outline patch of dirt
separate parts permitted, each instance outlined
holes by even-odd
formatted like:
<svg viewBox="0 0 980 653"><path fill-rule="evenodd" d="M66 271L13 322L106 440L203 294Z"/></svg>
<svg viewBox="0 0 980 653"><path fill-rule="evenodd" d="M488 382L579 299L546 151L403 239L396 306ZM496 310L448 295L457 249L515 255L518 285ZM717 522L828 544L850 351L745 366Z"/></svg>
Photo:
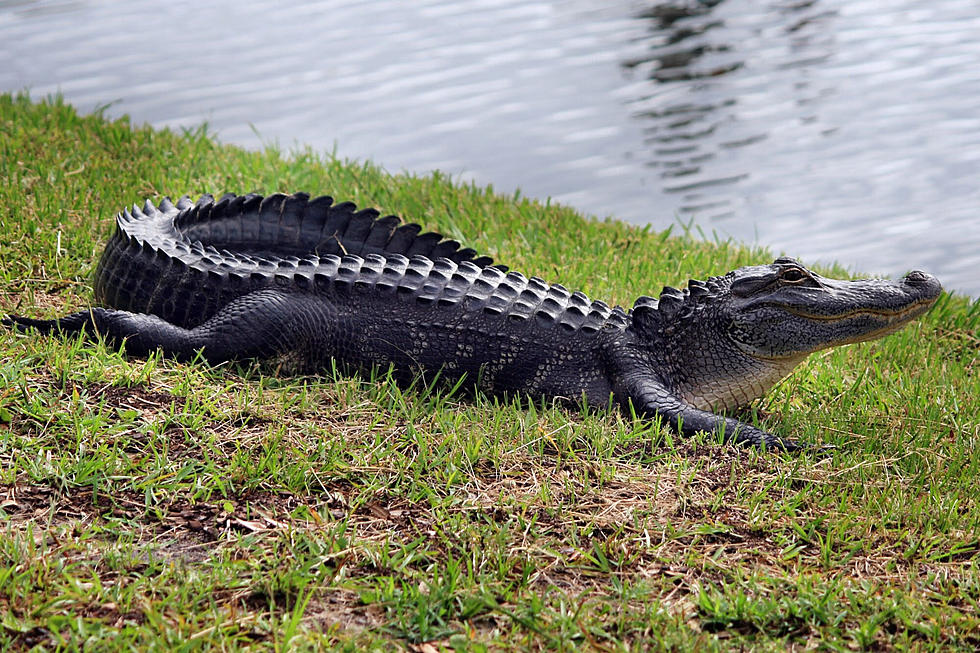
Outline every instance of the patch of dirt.
<svg viewBox="0 0 980 653"><path fill-rule="evenodd" d="M146 508L144 495L130 490L96 493L90 488L76 488L64 493L46 485L0 484L0 508L5 514L6 532L22 531L33 525L35 538L44 538L56 547L66 530L70 537L85 532L95 523L115 522L132 535L134 543L149 555L184 565L204 564L221 550L237 551L242 534L258 538L289 539L289 533L333 528L336 520L345 518L357 528L359 542L389 538L401 528L416 532L429 523L420 508L407 502L383 498L356 506L352 505L353 487L339 480L314 497L254 490L208 502L192 502L181 496ZM364 605L356 592L335 588L319 589L305 612L304 622L326 632L329 628L360 629L377 627L384 622L385 612L380 605ZM108 624L141 623L144 617L140 612L121 613L114 604L92 605L77 612L81 616L99 619ZM219 602L261 612L270 609L268 597L235 591L216 598ZM54 641L44 628L36 628L16 636L27 647ZM280 595L275 602L279 611L291 609L291 601ZM73 555L99 560L90 546L87 553L72 549ZM137 563L130 571L137 574L146 565ZM352 572L360 576L371 571L361 568ZM338 558L338 573L347 560Z"/></svg>
<svg viewBox="0 0 980 653"><path fill-rule="evenodd" d="M155 410L168 405L175 401L182 401L180 398L168 393L148 389L138 385L124 387L106 383L89 383L81 386L68 379L66 383L65 392L67 396L71 395L70 390L79 391L84 389L91 401L96 402L103 402L110 407L117 409L124 409L140 411L150 409Z"/></svg>
<svg viewBox="0 0 980 653"><path fill-rule="evenodd" d="M67 403L79 401L80 409L97 413L111 425L118 420L135 418L139 424L159 428L162 421L162 432L166 439L166 452L171 460L200 457L199 443L201 439L195 431L180 422L180 416L188 399L170 393L164 389L154 389L138 384L124 386L106 382L80 382L70 379L58 382L49 370L41 370L30 390L45 391L55 394ZM215 434L210 445L229 455L234 454L241 441L261 434L272 420L245 409L228 409L228 415L208 424L208 431ZM145 453L151 436L142 430L126 429L123 449L132 455ZM15 419L1 426L31 437L47 426L36 419ZM115 436L105 435L104 441Z"/></svg>
<svg viewBox="0 0 980 653"><path fill-rule="evenodd" d="M54 644L54 639L49 631L45 628L37 626L20 630L8 625L3 625L3 629L12 637L14 650L30 650L48 644Z"/></svg>
<svg viewBox="0 0 980 653"><path fill-rule="evenodd" d="M10 283L4 291L0 292L5 308L0 310L0 314L12 314L30 317L61 316L71 311L65 297L60 291L70 287L75 287L75 292L84 293L86 289L83 284L67 280L52 280L41 282L32 278L31 280L17 281ZM28 296L24 290L29 283L35 290L28 305ZM37 288L40 282L44 287L43 291ZM13 290L22 285L23 289Z"/></svg>

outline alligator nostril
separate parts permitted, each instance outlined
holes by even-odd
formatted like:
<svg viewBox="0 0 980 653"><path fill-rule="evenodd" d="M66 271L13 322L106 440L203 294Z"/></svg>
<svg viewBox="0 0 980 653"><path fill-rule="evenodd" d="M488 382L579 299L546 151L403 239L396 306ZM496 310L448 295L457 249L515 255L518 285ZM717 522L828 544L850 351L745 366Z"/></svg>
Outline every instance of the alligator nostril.
<svg viewBox="0 0 980 653"><path fill-rule="evenodd" d="M907 274L902 283L928 296L938 296L943 289L938 279L932 275L915 269Z"/></svg>
<svg viewBox="0 0 980 653"><path fill-rule="evenodd" d="M931 276L919 270L913 270L906 275L905 282L914 285L922 285L928 282Z"/></svg>

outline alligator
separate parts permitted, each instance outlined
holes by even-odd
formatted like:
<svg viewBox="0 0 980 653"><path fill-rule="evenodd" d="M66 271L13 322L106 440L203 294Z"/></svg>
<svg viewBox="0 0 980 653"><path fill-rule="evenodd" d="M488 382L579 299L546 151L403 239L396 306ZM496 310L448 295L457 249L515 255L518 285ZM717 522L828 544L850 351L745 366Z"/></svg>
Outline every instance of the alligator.
<svg viewBox="0 0 980 653"><path fill-rule="evenodd" d="M789 451L804 446L723 414L761 397L810 353L826 348L882 337L898 330L930 309L943 289L934 276L914 270L899 281L828 279L783 256L770 264L745 267L702 281L690 280L684 290L665 286L657 298L642 295L628 311L513 271L441 235L352 204L298 193L212 197L136 205L117 214L117 227L97 267L93 291L99 305L55 320L8 316L3 323L21 330L102 337L139 357L161 349L166 355L189 361L201 356L210 363L273 358L310 373L333 368L387 368L400 380L427 376L489 392L553 398L600 408L616 404L637 417L661 421L683 435L712 431L728 442Z"/></svg>

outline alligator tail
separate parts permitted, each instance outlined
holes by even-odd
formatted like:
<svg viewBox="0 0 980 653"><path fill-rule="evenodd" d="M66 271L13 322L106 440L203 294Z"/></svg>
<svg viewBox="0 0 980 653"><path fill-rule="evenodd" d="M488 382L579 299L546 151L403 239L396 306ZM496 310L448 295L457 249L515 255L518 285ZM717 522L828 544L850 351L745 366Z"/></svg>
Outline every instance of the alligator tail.
<svg viewBox="0 0 980 653"><path fill-rule="evenodd" d="M374 209L359 210L350 202L335 203L328 195L312 199L305 192L291 195L226 194L216 201L212 195L204 195L195 203L185 196L175 204L166 198L156 206L147 201L142 208L135 206L117 215L117 227L100 260L94 280L95 298L100 305L132 312L154 314L170 322L190 327L201 323L234 298L273 284L276 273L299 265L317 267L323 256L423 256L434 261L444 257L457 264L467 262L482 268L493 266L493 260L434 232L423 232L417 224L403 224L398 216L382 216Z"/></svg>
<svg viewBox="0 0 980 653"><path fill-rule="evenodd" d="M432 259L447 258L457 263L468 261L482 267L492 265L492 259L434 232L422 233L419 225L405 223L395 215L382 216L373 208L358 210L355 204L348 202L335 203L331 196L322 196L311 199L307 193L284 194L278 193L264 197L256 194L240 196L227 194L215 201L212 195L204 195L193 205L186 197L178 201L176 208L179 212L173 222L175 233L189 242L197 241L221 249L259 255L276 254L280 256L337 255L398 254L408 257L419 255Z"/></svg>

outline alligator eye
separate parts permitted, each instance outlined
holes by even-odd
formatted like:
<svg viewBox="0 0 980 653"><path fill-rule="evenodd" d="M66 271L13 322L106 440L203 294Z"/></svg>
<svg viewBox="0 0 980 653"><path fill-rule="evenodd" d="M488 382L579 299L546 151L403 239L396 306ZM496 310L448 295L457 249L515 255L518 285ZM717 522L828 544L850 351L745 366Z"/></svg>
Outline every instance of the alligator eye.
<svg viewBox="0 0 980 653"><path fill-rule="evenodd" d="M804 280L806 276L805 272L799 268L792 267L782 271L780 276L781 280L789 282L798 282Z"/></svg>

